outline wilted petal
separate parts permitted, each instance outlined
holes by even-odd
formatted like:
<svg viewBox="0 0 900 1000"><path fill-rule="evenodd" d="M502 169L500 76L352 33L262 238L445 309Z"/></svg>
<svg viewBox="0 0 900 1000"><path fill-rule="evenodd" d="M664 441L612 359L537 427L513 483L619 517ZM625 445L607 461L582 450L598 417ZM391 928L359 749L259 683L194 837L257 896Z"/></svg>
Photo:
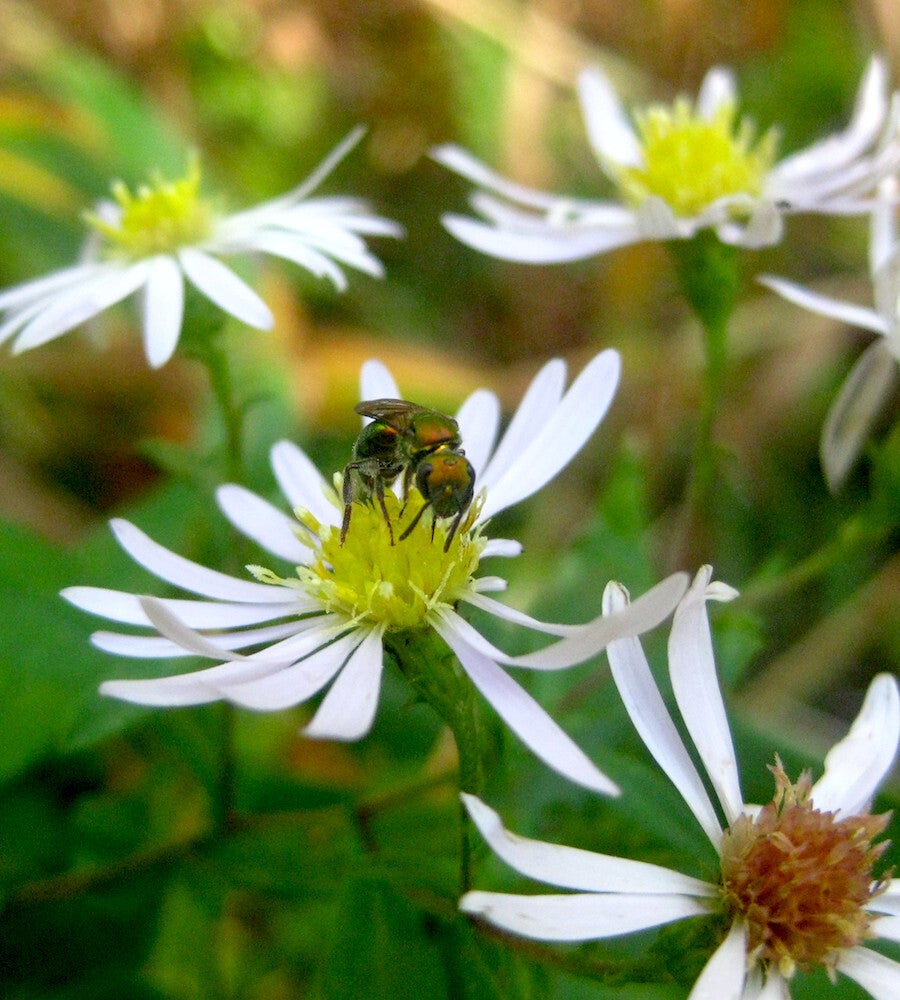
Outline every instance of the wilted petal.
<svg viewBox="0 0 900 1000"><path fill-rule="evenodd" d="M896 1000L900 993L900 963L867 948L857 947L842 953L837 963L837 969L852 979L865 989L876 1000Z"/></svg>
<svg viewBox="0 0 900 1000"><path fill-rule="evenodd" d="M619 893L520 896L511 894L474 891L465 894L460 901L460 909L467 913L480 916L494 925L517 934L540 940L557 941L584 941L614 937L707 913L709 907L696 898L680 895L634 895Z"/></svg>
<svg viewBox="0 0 900 1000"><path fill-rule="evenodd" d="M723 941L709 959L689 995L689 1000L741 1000L746 976L747 956L747 930L741 921L735 921Z"/></svg>
<svg viewBox="0 0 900 1000"><path fill-rule="evenodd" d="M734 748L718 682L706 607L707 589L711 575L711 566L700 569L690 589L675 611L668 649L670 675L674 693L680 712L725 813L726 821L730 825L742 811L743 807Z"/></svg>
<svg viewBox="0 0 900 1000"><path fill-rule="evenodd" d="M715 897L718 891L715 886L660 866L539 841L519 836L505 829L497 813L475 796L463 793L462 798L470 816L484 838L497 856L523 875L559 887L593 892L665 895L678 894L704 898Z"/></svg>
<svg viewBox="0 0 900 1000"><path fill-rule="evenodd" d="M900 740L900 695L896 679L891 674L879 674L871 682L862 706L847 735L826 754L824 774L812 789L812 799L816 808L828 812L837 811L844 815L854 815L863 811L871 801L881 782L894 762Z"/></svg>

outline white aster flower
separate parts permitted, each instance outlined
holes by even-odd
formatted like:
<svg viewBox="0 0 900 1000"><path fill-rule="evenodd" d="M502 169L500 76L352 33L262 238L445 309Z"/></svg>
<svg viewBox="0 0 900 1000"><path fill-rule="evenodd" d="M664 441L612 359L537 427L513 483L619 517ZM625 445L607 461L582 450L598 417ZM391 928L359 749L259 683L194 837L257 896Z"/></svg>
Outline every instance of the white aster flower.
<svg viewBox="0 0 900 1000"><path fill-rule="evenodd" d="M466 806L485 839L501 858L524 875L576 892L550 895L516 895L473 890L461 898L461 908L513 933L543 940L580 941L612 937L702 915L717 914L726 917L730 928L692 988L689 1000L789 1000L789 981L795 970L822 966L833 976L840 971L855 980L877 1000L900 997L900 964L862 945L874 937L900 942L900 884L894 880L874 881L871 870L887 843L871 844L884 829L889 816L872 817L867 811L871 798L893 762L900 739L900 697L895 677L883 673L874 679L850 731L826 756L824 774L813 786L807 774L791 786L778 761L772 770L778 786L773 801L764 807L743 804L736 760L715 669L705 601L730 599L735 592L721 584L710 584L710 568L705 567L676 609L669 644L669 673L680 714L718 801L717 811L666 707L637 638L612 642L607 651L615 681L631 718L648 749L686 801L719 856L721 879L715 885L657 865L522 838L505 830L498 816L476 797L464 796ZM628 598L617 585L609 585L603 603L610 613L620 613Z"/></svg>
<svg viewBox="0 0 900 1000"><path fill-rule="evenodd" d="M434 632L446 643L471 681L520 739L550 766L579 784L610 794L617 788L499 664L536 669L561 669L593 657L612 639L646 630L672 612L687 585L683 574L677 574L619 613L577 626L545 624L488 596L506 586L500 577L474 575L484 557L518 555L519 543L484 536L487 518L535 493L569 462L600 423L613 397L621 368L618 354L608 349L595 357L565 391L566 368L559 358L546 364L532 382L508 428L495 447L500 411L496 394L478 389L456 414L467 457L476 472L477 497L446 550L449 520L424 516L409 536L394 543L378 504L355 503L346 540L341 544L340 477L328 484L299 447L283 440L272 449L272 464L278 482L297 518L292 518L240 485L224 485L217 496L226 517L241 531L289 567L287 576L251 566L257 581L241 580L197 565L161 547L128 522L116 520L111 525L122 547L150 573L201 598L157 600L95 587L70 587L62 595L80 608L119 622L156 629L156 636L96 632L93 643L112 654L151 658L199 655L218 662L211 668L159 678L109 681L101 686L102 693L150 706L190 705L223 700L263 712L301 704L334 681L303 733L313 737L356 741L368 732L376 712L385 648L404 635ZM456 610L461 603L559 639L541 652L511 658L489 643ZM362 399L401 398L395 381L379 362L362 366ZM391 521L399 528L418 512L417 495L404 509L390 490L384 498Z"/></svg>
<svg viewBox="0 0 900 1000"><path fill-rule="evenodd" d="M530 263L552 263L584 258L629 244L649 240L687 239L710 227L723 242L757 248L780 240L785 213L807 212L851 214L868 210L874 184L897 166L900 152L893 130L882 143L890 119L886 67L880 59L872 59L864 76L849 127L775 163L776 136L773 131L756 140L751 122L736 120L737 96L732 72L720 66L708 71L695 102L681 96L670 106L653 105L635 114L633 126L607 77L596 67L582 72L577 85L587 131L601 170L616 187L618 199L605 201L562 197L526 188L497 175L461 148L446 144L435 149L432 157L481 188L470 200L482 220L451 214L442 217L445 227L462 242L495 257Z"/></svg>
<svg viewBox="0 0 900 1000"><path fill-rule="evenodd" d="M141 312L145 353L153 368L166 364L176 347L182 328L185 279L216 306L250 326L269 330L275 321L266 303L219 258L241 255L267 254L292 261L343 291L347 283L340 264L380 277L383 267L366 246L363 236L400 236L398 224L370 213L362 200L346 197L307 197L362 137L364 129L356 129L293 191L245 211L219 217L200 195L200 172L195 162L184 179L170 183L159 180L131 194L122 182L113 186L114 201L102 201L87 218L92 230L81 263L0 292L0 314L7 314L0 326L0 344L14 337L12 349L15 354L51 341L135 293L142 292Z"/></svg>
<svg viewBox="0 0 900 1000"><path fill-rule="evenodd" d="M820 443L820 457L827 483L833 491L839 489L859 455L873 425L895 386L900 355L900 246L896 234L896 216L899 185L895 177L884 179L879 188L880 199L873 210L870 233L869 262L874 298L874 309L826 296L779 277L768 275L758 276L759 281L786 299L809 310L881 335L863 353L846 378L826 417Z"/></svg>

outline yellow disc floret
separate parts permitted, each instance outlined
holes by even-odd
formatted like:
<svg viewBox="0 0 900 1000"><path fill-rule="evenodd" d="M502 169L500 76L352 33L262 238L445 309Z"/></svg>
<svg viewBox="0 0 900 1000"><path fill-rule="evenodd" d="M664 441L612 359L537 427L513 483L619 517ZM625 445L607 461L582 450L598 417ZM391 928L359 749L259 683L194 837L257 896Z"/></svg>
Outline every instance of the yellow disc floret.
<svg viewBox="0 0 900 1000"><path fill-rule="evenodd" d="M637 206L652 194L664 199L678 217L693 217L720 198L744 195L751 199L760 195L765 177L774 162L777 142L777 135L771 130L756 142L752 123L743 121L735 128L735 107L730 104L722 104L711 118L700 117L688 99L680 98L670 107L653 106L636 116L636 123L641 142L642 166L614 168L614 177L627 201Z"/></svg>
<svg viewBox="0 0 900 1000"><path fill-rule="evenodd" d="M116 203L109 219L97 212L85 214L87 222L104 237L110 254L135 259L176 251L181 247L199 243L209 235L212 215L209 206L199 195L201 175L198 161L192 160L185 178L168 182L156 176L150 184L140 186L133 194L122 181L112 184L112 193Z"/></svg>
<svg viewBox="0 0 900 1000"><path fill-rule="evenodd" d="M486 541L473 526L480 504L476 499L445 552L444 545L453 520L433 517L427 511L406 539L392 543L389 528L378 504L355 503L348 533L342 545L339 529L319 522L310 512L299 508L295 513L303 527L302 540L313 547L315 558L306 566L297 567L297 580L279 580L266 571L251 567L258 579L296 586L321 602L324 611L340 613L361 624L380 625L388 630L410 630L426 626L428 615L439 605L453 606L472 586L473 577ZM385 505L397 540L422 505L421 497L414 488L404 508L391 491L386 492Z"/></svg>

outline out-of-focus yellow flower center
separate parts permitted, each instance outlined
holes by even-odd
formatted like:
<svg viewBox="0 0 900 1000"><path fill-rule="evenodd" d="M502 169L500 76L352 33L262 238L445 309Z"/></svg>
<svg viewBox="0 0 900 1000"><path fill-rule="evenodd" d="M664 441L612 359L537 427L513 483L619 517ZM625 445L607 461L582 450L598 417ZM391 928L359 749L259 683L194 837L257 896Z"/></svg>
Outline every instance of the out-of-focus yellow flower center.
<svg viewBox="0 0 900 1000"><path fill-rule="evenodd" d="M636 124L642 143L643 166L619 168L614 176L625 199L636 206L652 195L660 196L679 217L693 217L719 198L743 194L755 199L761 193L764 179L774 161L778 136L771 130L754 142L754 127L744 119L735 129L735 108L729 104L722 104L711 119L699 117L689 100L680 97L671 107L652 106L636 116Z"/></svg>
<svg viewBox="0 0 900 1000"><path fill-rule="evenodd" d="M772 964L788 979L796 969L807 970L819 964L832 972L841 952L873 936L870 926L873 918L864 908L888 883L873 880L872 868L889 843L871 843L886 827L890 815L874 816L863 814L837 819L834 813L818 811L810 800L811 780L806 773L792 786L778 761L772 769L776 779L776 797L753 819L743 814L725 833L722 851L722 891L731 916L745 920L749 935L748 951L753 959Z"/></svg>
<svg viewBox="0 0 900 1000"><path fill-rule="evenodd" d="M167 182L156 176L149 185L141 185L133 195L123 182L115 182L112 187L118 218L114 221L94 212L85 214L87 222L105 238L110 254L137 259L161 253L171 253L184 246L199 243L210 234L212 214L209 206L199 195L201 176L199 165L194 159L185 178Z"/></svg>
<svg viewBox="0 0 900 1000"><path fill-rule="evenodd" d="M380 624L389 630L410 630L426 626L429 612L439 605L453 606L472 586L472 580L486 541L473 525L480 507L478 499L470 508L445 553L443 547L453 519L431 517L427 511L406 539L398 539L422 505L421 497L414 487L404 510L392 492L386 491L385 502L395 541L391 545L391 535L379 504L354 503L350 526L342 546L339 529L321 523L309 512L300 508L295 513L304 529L300 539L314 548L315 557L308 566L297 567L297 581L280 580L262 569L252 568L257 578L267 582L292 583L320 601L325 611L342 613L359 623Z"/></svg>

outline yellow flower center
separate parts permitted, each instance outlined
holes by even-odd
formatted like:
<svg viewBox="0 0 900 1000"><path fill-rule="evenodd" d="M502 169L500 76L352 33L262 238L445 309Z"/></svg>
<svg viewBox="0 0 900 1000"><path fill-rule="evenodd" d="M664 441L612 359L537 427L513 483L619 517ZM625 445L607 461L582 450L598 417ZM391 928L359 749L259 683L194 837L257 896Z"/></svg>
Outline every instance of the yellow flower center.
<svg viewBox="0 0 900 1000"><path fill-rule="evenodd" d="M150 184L140 186L133 195L122 181L112 184L112 193L116 203L118 219L112 221L94 212L86 213L85 220L105 238L109 255L138 259L162 253L171 253L184 246L199 243L210 234L212 214L208 205L199 195L201 176L199 165L195 159L190 165L187 176L179 180L168 182L156 176Z"/></svg>
<svg viewBox="0 0 900 1000"><path fill-rule="evenodd" d="M755 819L741 815L725 834L722 853L722 889L728 910L745 921L749 932L749 955L754 959L772 964L788 979L796 969L807 970L819 964L832 972L840 953L873 936L870 925L874 917L863 909L888 883L873 880L872 867L888 845L887 840L873 846L872 840L884 831L890 817L864 814L836 820L835 814L816 810L810 800L811 780L806 772L795 785L791 785L778 759L772 770L776 780L776 794Z"/></svg>
<svg viewBox="0 0 900 1000"><path fill-rule="evenodd" d="M616 168L613 175L625 199L633 205L638 205L651 195L661 196L677 216L690 217L701 212L713 202L726 196L745 195L753 199L760 195L765 177L774 162L777 140L775 132L771 130L755 142L753 125L744 119L735 129L735 107L729 104L721 105L710 120L700 117L686 98L679 98L671 107L653 106L636 116L636 124L642 143L643 166Z"/></svg>
<svg viewBox="0 0 900 1000"><path fill-rule="evenodd" d="M410 630L426 626L428 615L439 605L453 606L472 586L472 580L486 541L473 525L481 504L476 500L463 519L446 552L444 546L453 518L434 518L428 510L406 538L399 540L404 530L419 511L422 501L418 491L412 488L405 509L390 490L384 497L391 531L378 504L354 503L350 526L342 546L339 529L321 523L308 511L299 508L295 514L303 527L302 540L313 547L316 558L307 566L297 567L297 579L283 581L261 567L249 567L259 580L296 586L320 601L325 611L341 613L358 623L379 624L388 630Z"/></svg>

